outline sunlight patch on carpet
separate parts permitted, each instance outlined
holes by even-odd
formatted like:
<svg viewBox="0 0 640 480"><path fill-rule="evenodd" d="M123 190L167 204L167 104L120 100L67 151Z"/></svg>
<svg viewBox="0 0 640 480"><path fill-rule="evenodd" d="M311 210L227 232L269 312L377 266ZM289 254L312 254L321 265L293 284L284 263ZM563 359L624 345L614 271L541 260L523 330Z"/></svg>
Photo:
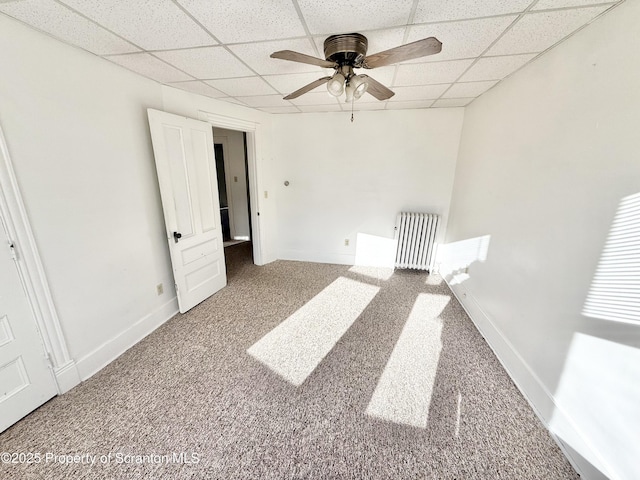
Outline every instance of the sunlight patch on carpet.
<svg viewBox="0 0 640 480"><path fill-rule="evenodd" d="M248 349L249 354L289 382L297 386L301 385L365 309L378 292L379 287L349 279L340 277Z"/></svg>
<svg viewBox="0 0 640 480"><path fill-rule="evenodd" d="M429 408L442 345L441 340L442 320L438 317L450 301L450 296L422 293L417 298L374 392L366 411L368 415L397 423L423 428L427 426Z"/></svg>

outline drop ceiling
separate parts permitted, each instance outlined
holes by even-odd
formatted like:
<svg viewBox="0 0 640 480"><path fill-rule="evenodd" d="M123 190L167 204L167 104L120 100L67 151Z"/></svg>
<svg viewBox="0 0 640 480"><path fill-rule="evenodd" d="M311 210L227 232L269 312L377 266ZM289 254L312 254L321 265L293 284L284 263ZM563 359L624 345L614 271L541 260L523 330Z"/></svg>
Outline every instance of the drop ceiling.
<svg viewBox="0 0 640 480"><path fill-rule="evenodd" d="M164 84L221 100L273 113L317 112L351 110L351 105L328 95L324 85L290 102L281 97L319 78L331 74L332 70L269 58L271 52L287 49L323 58L323 41L330 34L358 32L368 37L370 54L431 36L438 38L444 44L440 54L367 71L369 75L390 88L397 94L383 103L367 94L355 103L355 110L371 110L465 106L492 87L608 10L623 1L573 0L226 0L0 0L0 11L62 41L79 47L130 70Z"/></svg>

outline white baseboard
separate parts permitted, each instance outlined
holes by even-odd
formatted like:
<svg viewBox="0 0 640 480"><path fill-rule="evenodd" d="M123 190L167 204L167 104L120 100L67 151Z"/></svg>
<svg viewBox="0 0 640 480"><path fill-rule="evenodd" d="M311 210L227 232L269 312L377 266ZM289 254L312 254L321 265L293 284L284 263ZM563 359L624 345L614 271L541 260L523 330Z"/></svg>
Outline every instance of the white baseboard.
<svg viewBox="0 0 640 480"><path fill-rule="evenodd" d="M135 323L128 328L78 360L76 364L79 375L82 380L86 380L110 363L161 325L178 313L177 297L175 297Z"/></svg>
<svg viewBox="0 0 640 480"><path fill-rule="evenodd" d="M304 261L308 262L321 263L347 265L355 265L355 254L343 254L305 251L289 250L281 250L278 255L278 259L283 260Z"/></svg>
<svg viewBox="0 0 640 480"><path fill-rule="evenodd" d="M81 383L80 375L76 364L74 361L70 361L62 366L54 369L54 373L58 388L58 394L62 394L67 392L77 385Z"/></svg>
<svg viewBox="0 0 640 480"><path fill-rule="evenodd" d="M589 443L575 426L572 420L563 409L558 407L552 394L545 386L539 378L503 333L483 310L477 301L465 288L463 284L452 284L445 278L447 284L474 324L522 394L561 449L569 461L581 477L587 480L601 480L610 478L604 474L578 451L585 452L590 452L588 456L592 458L599 458L598 453L592 450ZM580 445L571 446L550 429L551 416L562 417L562 423L565 428L573 428L570 437Z"/></svg>

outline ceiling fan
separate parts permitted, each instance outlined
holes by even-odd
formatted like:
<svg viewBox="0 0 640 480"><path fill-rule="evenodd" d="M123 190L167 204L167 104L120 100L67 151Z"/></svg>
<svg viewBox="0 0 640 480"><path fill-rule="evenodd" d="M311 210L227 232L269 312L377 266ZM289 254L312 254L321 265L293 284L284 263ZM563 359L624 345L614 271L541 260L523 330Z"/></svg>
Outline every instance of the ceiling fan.
<svg viewBox="0 0 640 480"><path fill-rule="evenodd" d="M336 72L331 76L323 77L303 87L284 97L285 101L294 99L326 83L329 94L338 97L346 92L346 103L359 99L366 91L379 100L388 100L395 93L385 86L367 75L358 75L354 74L354 68L360 68L371 69L438 53L442 50L442 43L434 37L430 37L367 56L368 39L363 35L358 33L350 33L329 36L324 42L324 48L325 60L290 50L285 50L272 53L269 57L319 66L325 68L333 68Z"/></svg>

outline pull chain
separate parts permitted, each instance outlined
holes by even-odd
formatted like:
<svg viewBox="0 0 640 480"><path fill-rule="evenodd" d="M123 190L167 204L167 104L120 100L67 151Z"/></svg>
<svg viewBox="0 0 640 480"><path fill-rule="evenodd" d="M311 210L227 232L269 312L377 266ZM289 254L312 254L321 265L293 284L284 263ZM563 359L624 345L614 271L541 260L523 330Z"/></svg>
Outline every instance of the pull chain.
<svg viewBox="0 0 640 480"><path fill-rule="evenodd" d="M352 105L351 112L351 120L352 124L354 120L354 113L353 115L354 109L354 103L355 99L353 98L352 97L351 107Z"/></svg>

